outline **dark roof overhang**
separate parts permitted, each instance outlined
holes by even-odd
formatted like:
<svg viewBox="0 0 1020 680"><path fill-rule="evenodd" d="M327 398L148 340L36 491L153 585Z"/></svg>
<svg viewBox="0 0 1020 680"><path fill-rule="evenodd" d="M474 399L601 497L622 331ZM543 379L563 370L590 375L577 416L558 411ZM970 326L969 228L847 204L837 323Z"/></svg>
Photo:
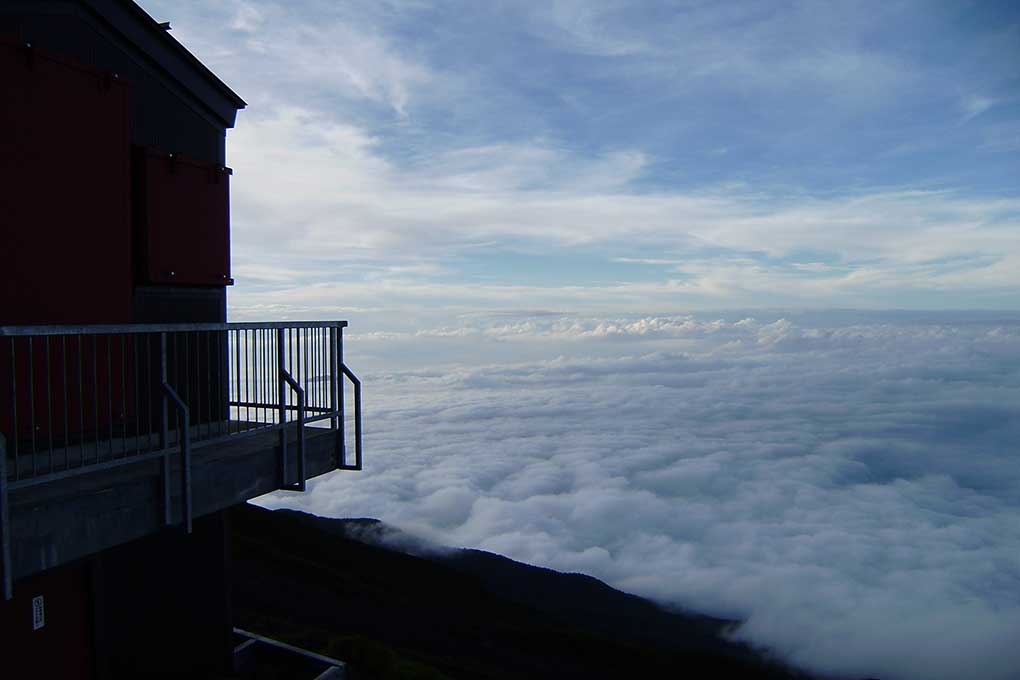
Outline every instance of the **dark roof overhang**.
<svg viewBox="0 0 1020 680"><path fill-rule="evenodd" d="M237 110L247 107L245 101L232 90L171 35L169 31L132 0L77 0L87 8L94 18L135 48L140 55L159 71L193 96L227 128L234 127Z"/></svg>

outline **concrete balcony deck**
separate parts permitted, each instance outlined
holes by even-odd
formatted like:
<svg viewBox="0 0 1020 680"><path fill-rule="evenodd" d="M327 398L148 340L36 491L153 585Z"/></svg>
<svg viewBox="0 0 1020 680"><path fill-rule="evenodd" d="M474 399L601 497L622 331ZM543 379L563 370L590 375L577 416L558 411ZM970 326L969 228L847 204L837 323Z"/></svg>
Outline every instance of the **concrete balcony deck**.
<svg viewBox="0 0 1020 680"><path fill-rule="evenodd" d="M9 499L8 518L12 577L16 580L162 530L183 531L180 457L170 452L170 527L164 524L161 457L140 457L127 464L93 470L20 489ZM223 441L194 450L190 463L192 516L198 518L281 488L279 431L269 429L247 437ZM305 427L306 480L337 469L339 431L323 427ZM298 460L292 455L285 478L289 483L298 480ZM289 449L297 444L296 432L289 433Z"/></svg>

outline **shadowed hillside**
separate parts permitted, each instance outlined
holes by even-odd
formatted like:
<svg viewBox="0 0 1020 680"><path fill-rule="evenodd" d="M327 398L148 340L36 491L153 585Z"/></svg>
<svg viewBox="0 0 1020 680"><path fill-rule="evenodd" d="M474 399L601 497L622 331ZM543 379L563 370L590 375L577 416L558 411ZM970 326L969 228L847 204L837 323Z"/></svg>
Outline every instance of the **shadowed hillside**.
<svg viewBox="0 0 1020 680"><path fill-rule="evenodd" d="M648 601L615 590L594 578L528 566L493 554L472 550L449 550L416 557L370 542L386 528L373 520L331 520L291 511L272 512L247 504L232 513L236 623L350 661L361 678L459 678L463 679L695 677L790 678L809 677L760 659L747 648L723 640L717 633L732 622L690 614L669 612Z"/></svg>

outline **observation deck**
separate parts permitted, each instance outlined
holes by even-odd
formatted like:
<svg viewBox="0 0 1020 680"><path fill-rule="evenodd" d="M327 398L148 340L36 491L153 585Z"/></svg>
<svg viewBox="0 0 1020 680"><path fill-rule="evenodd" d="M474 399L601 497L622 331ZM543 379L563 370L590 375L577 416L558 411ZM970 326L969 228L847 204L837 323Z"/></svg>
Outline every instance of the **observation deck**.
<svg viewBox="0 0 1020 680"><path fill-rule="evenodd" d="M278 489L304 491L307 479L335 470L362 469L361 383L343 361L343 321L318 322L151 324L88 326L0 326L0 541L3 594L10 600L14 581L138 538L172 527L190 534L193 520Z"/></svg>

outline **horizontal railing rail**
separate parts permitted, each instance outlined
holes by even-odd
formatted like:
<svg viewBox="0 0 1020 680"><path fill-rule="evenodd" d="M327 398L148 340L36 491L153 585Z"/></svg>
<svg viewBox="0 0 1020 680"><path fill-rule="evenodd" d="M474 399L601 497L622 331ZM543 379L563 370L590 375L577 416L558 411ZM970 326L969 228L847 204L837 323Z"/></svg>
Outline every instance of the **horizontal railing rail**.
<svg viewBox="0 0 1020 680"><path fill-rule="evenodd" d="M204 323L142 324L53 325L36 325L0 326L0 337L13 336L49 335L51 336L89 334L134 334L158 332L212 331L235 330L318 328L330 327L343 328L348 326L348 321L306 321L260 322Z"/></svg>

